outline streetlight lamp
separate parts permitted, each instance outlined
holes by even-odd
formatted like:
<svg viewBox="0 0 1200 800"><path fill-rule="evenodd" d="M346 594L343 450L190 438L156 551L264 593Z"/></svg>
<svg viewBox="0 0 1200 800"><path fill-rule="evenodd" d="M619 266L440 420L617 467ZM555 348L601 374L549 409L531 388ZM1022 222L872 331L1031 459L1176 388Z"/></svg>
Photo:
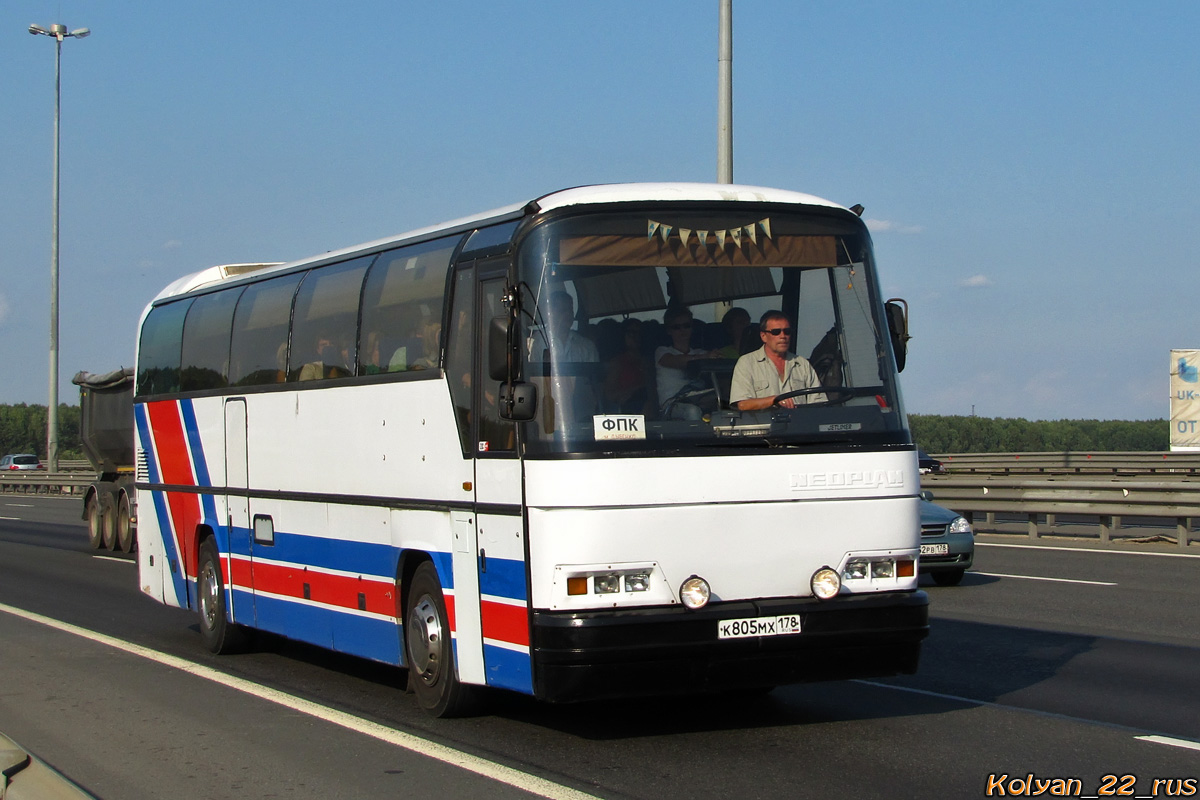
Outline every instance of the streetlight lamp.
<svg viewBox="0 0 1200 800"><path fill-rule="evenodd" d="M59 174L61 87L61 46L64 38L83 38L91 34L89 29L81 28L68 32L66 25L52 24L48 30L33 23L28 29L31 34L50 36L56 40L56 67L52 199L51 287L49 367L49 386L47 436L47 451L48 469L55 473L58 469L58 318L59 284Z"/></svg>

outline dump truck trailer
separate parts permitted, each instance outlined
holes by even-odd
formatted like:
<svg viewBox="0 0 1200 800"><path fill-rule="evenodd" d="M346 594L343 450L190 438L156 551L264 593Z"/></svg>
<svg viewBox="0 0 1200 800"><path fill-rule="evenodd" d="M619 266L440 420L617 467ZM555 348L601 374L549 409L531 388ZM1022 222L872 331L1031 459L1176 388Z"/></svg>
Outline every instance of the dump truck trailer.
<svg viewBox="0 0 1200 800"><path fill-rule="evenodd" d="M83 517L88 523L89 541L92 547L132 553L136 548L137 501L135 485L134 426L133 402L134 368L128 367L104 374L80 372L72 379L80 388L80 436L85 455L100 475L85 491Z"/></svg>

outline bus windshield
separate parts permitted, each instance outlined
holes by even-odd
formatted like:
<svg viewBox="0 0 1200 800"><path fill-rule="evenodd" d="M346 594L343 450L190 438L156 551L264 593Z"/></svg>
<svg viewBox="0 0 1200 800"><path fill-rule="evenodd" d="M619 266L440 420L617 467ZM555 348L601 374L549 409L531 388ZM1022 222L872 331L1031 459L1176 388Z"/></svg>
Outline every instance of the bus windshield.
<svg viewBox="0 0 1200 800"><path fill-rule="evenodd" d="M865 227L859 221L822 211L649 209L641 213L592 213L546 221L523 238L518 251L523 378L537 388L536 418L525 424L522 438L528 455L574 452L659 452L678 449L770 447L814 448L826 444L905 443L909 437L896 379L896 369ZM759 405L739 400L773 398Z"/></svg>

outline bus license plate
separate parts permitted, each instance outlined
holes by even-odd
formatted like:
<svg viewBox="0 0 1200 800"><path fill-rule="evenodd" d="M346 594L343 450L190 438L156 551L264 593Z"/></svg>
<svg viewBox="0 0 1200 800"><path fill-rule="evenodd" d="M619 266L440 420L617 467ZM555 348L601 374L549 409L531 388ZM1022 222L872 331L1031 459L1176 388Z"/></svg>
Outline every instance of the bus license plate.
<svg viewBox="0 0 1200 800"><path fill-rule="evenodd" d="M920 555L948 555L948 543L935 543L933 544L924 544L920 545Z"/></svg>
<svg viewBox="0 0 1200 800"><path fill-rule="evenodd" d="M782 615L765 617L722 620L717 623L719 639L730 639L801 634L801 621L799 615Z"/></svg>

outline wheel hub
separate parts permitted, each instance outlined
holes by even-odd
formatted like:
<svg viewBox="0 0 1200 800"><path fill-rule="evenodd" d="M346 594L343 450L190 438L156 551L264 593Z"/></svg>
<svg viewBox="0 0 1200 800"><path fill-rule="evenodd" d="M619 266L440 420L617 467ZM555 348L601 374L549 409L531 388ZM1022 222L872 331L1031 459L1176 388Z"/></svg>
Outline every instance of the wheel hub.
<svg viewBox="0 0 1200 800"><path fill-rule="evenodd" d="M409 619L407 639L412 663L410 667L428 686L437 682L443 655L444 639L441 622L434 600L425 594L413 607Z"/></svg>

